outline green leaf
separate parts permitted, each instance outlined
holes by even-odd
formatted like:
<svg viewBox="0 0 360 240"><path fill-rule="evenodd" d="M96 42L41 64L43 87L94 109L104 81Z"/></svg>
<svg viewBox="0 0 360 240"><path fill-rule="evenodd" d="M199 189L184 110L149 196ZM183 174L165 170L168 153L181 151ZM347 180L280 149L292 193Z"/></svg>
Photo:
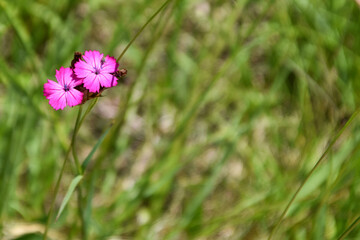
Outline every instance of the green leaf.
<svg viewBox="0 0 360 240"><path fill-rule="evenodd" d="M103 141L105 137L108 133L111 128L110 126L102 135L95 145L94 146L93 148L82 164L82 170L84 171L86 168L90 160L94 154L97 149Z"/></svg>
<svg viewBox="0 0 360 240"><path fill-rule="evenodd" d="M66 194L62 202L58 213L56 219L57 220L67 204L70 198L76 187L79 183L83 177L83 175L78 175L80 176L75 177L72 181Z"/></svg>

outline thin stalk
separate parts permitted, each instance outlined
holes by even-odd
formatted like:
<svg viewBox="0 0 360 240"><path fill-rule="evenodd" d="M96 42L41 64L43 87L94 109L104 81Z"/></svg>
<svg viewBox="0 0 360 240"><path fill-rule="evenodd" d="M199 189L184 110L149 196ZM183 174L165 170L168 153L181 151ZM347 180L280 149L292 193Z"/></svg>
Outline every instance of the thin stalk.
<svg viewBox="0 0 360 240"><path fill-rule="evenodd" d="M59 189L61 180L62 179L66 164L70 156L70 153L75 145L74 145L77 134L85 118L91 110L95 105L98 100L99 99L95 99L95 100L91 102L83 116L81 118L82 109L82 105L80 105L78 113L76 120L74 129L70 145L66 153L63 164L61 169L60 174L57 180L54 192L54 196L51 203L46 224L45 231L43 236L43 240L46 240L50 226L50 223L53 215L55 203ZM78 163L75 164L79 164L81 170L81 165ZM78 165L77 168L78 170Z"/></svg>
<svg viewBox="0 0 360 240"><path fill-rule="evenodd" d="M59 190L60 184L64 171L66 164L69 158L72 145L74 140L77 133L77 130L79 123L82 111L82 106L80 106L79 109L75 124L75 125L72 137L71 143L66 153L60 173L60 174L57 180L55 188L54 196L52 200L46 224L45 231L43 236L43 240L46 240L50 224L53 214L53 212L57 195Z"/></svg>
<svg viewBox="0 0 360 240"><path fill-rule="evenodd" d="M120 55L117 59L117 62L119 62L128 49L147 26L162 10L171 0L166 0L163 5L153 14L143 26L137 33L134 37L127 45Z"/></svg>
<svg viewBox="0 0 360 240"><path fill-rule="evenodd" d="M344 231L338 239L338 240L342 240L345 239L345 238L355 227L359 222L360 220L360 215L348 228Z"/></svg>
<svg viewBox="0 0 360 240"><path fill-rule="evenodd" d="M98 102L98 98L95 98L90 104L86 110L84 114L81 119L77 119L77 122L74 130L75 134L74 133L73 137L71 144L71 147L78 175L84 174L83 173L79 159L77 155L76 148L76 138L74 138L74 136L76 136L79 130L79 129L83 122L85 118L90 112L96 104ZM82 107L83 106L80 106L80 110Z"/></svg>
<svg viewBox="0 0 360 240"><path fill-rule="evenodd" d="M78 212L81 223L81 231L82 239L86 240L87 238L87 231L86 220L84 214L84 210L82 202L84 202L83 201L81 185L82 184L78 185L76 189L77 193ZM83 170L80 163L77 153L76 148L76 138L74 138L71 145L73 156L75 163L77 171L77 175L81 175L83 174ZM96 104L99 98L95 98L90 104L81 119L78 121L77 128L75 128L76 136L79 130L79 129L85 118L90 112Z"/></svg>
<svg viewBox="0 0 360 240"><path fill-rule="evenodd" d="M268 240L271 240L273 236L276 232L283 220L290 207L296 198L300 191L301 191L305 184L319 166L323 161L328 153L339 138L341 136L345 129L349 128L348 127L355 118L359 112L360 108L354 112L350 118L346 123L335 136L319 159L311 170L306 177L288 203L281 215L279 220L271 232L269 236Z"/></svg>
<svg viewBox="0 0 360 240"><path fill-rule="evenodd" d="M84 114L79 123L79 126L81 126L85 118L90 112L94 107L98 101L99 99L100 98L95 98L90 104ZM78 131L80 127L76 130Z"/></svg>
<svg viewBox="0 0 360 240"><path fill-rule="evenodd" d="M111 125L112 131L104 142L111 141L115 138L115 136L119 131L123 125L128 108L129 104L135 85L136 81L134 81L130 86L127 92L125 99L121 105L119 106L119 110L117 115L115 119L114 125ZM145 28L164 8L171 0L168 0L155 12L139 31L130 42L120 55L117 61L119 61L126 52L127 50L140 34ZM139 77L143 69L142 65L144 65L143 63L148 56L150 51L154 44L154 39L157 39L162 31L155 31L155 36L152 41L144 56L140 65L139 69L137 71ZM102 152L99 157L95 160L94 169L98 167L105 154L107 154L109 147L107 147L106 150L102 150ZM161 19L159 19L158 25L160 25ZM108 146L107 143L103 145Z"/></svg>
<svg viewBox="0 0 360 240"><path fill-rule="evenodd" d="M81 167L78 156L77 155L75 149L76 144L76 140L75 136L77 135L79 128L78 126L80 121L80 117L78 117L76 121L74 132L76 134L73 134L72 138L71 147L73 155L74 160L78 174L81 174ZM82 109L82 104L79 109L79 115L81 115Z"/></svg>
<svg viewBox="0 0 360 240"><path fill-rule="evenodd" d="M85 217L84 213L84 209L82 204L83 200L81 185L80 184L77 188L77 195L78 213L80 218L81 224L81 234L82 238L80 239L86 240L88 239L87 230L87 226Z"/></svg>
<svg viewBox="0 0 360 240"><path fill-rule="evenodd" d="M86 239L85 221L83 212L82 201L82 192L80 184L76 189L77 193L77 198L78 212L81 224L81 233L82 239ZM82 174L82 170L80 162L77 154L76 147L76 138L74 138L72 142L71 148L72 150L74 160L77 171L77 175L81 175ZM74 136L77 135L79 129L77 127L74 131L77 133L75 134L74 135ZM87 112L83 115L85 116L88 111L85 111ZM81 120L78 121L82 122ZM85 117L81 118L84 119L84 118Z"/></svg>
<svg viewBox="0 0 360 240"><path fill-rule="evenodd" d="M157 23L157 27L153 38L142 59L136 72L137 72L137 79L140 77L143 71L145 66L145 62L146 62L156 42L160 37L165 27L168 22L165 22L164 26L159 25L161 24L162 17L166 14L163 15L159 17L159 21ZM119 114L115 117L118 121L114 124L116 130L114 131L115 133L119 131L124 122L130 101L131 98L133 94L137 81L135 80L130 86L121 109L119 109ZM157 11L158 14L161 11ZM135 40L136 36L135 36L133 40ZM163 8L162 6L159 10ZM153 14L152 19L154 16ZM146 23L144 26L147 25Z"/></svg>

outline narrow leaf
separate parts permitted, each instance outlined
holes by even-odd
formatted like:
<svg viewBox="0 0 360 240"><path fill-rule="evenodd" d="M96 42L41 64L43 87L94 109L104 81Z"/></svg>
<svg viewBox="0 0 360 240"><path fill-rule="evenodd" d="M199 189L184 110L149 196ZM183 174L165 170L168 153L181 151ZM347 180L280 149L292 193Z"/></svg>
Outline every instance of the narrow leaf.
<svg viewBox="0 0 360 240"><path fill-rule="evenodd" d="M68 202L70 198L76 187L79 183L83 177L82 175L79 175L73 179L65 196L62 202L58 213L56 219L57 220L61 214Z"/></svg>
<svg viewBox="0 0 360 240"><path fill-rule="evenodd" d="M84 172L86 168L89 163L90 160L99 146L100 146L103 141L105 137L108 133L110 131L111 127L109 127L102 135L95 145L94 146L93 148L82 164L82 169Z"/></svg>

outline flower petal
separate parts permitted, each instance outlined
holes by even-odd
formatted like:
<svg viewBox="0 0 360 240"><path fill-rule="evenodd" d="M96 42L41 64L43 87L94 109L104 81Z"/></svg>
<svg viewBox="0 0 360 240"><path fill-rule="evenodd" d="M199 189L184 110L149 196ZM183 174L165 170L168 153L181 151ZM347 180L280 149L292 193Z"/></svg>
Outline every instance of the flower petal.
<svg viewBox="0 0 360 240"><path fill-rule="evenodd" d="M55 92L60 92L60 94L62 90L63 92L63 87L58 83L54 81L48 79L47 82L48 80L48 82L44 84L44 95L47 99L50 95L57 93Z"/></svg>
<svg viewBox="0 0 360 240"><path fill-rule="evenodd" d="M75 64L74 72L78 78L84 78L90 74L93 73L94 69L91 64L88 63L81 60L76 63Z"/></svg>
<svg viewBox="0 0 360 240"><path fill-rule="evenodd" d="M72 77L73 73L71 69L70 68L66 68L62 67L58 70L56 70L56 72L55 76L60 85L65 86L65 84L69 84L73 79Z"/></svg>
<svg viewBox="0 0 360 240"><path fill-rule="evenodd" d="M93 67L97 69L99 69L101 65L101 63L103 56L100 52L95 50L93 51L89 50L91 51L85 51L84 56L83 54L83 59L89 64Z"/></svg>
<svg viewBox="0 0 360 240"><path fill-rule="evenodd" d="M98 75L100 83L101 86L109 88L117 85L117 78L112 75L108 73L102 73Z"/></svg>
<svg viewBox="0 0 360 240"><path fill-rule="evenodd" d="M116 71L119 66L119 64L117 63L115 58L108 55L108 56L105 57L105 61L102 66L101 73L112 73L116 72Z"/></svg>
<svg viewBox="0 0 360 240"><path fill-rule="evenodd" d="M66 104L65 91L61 92L63 93L55 94L51 95L51 98L49 98L49 104L56 110L62 109L63 110L66 106Z"/></svg>
<svg viewBox="0 0 360 240"><path fill-rule="evenodd" d="M67 105L69 105L71 107L81 104L83 97L83 93L75 89L74 89L67 91L65 94Z"/></svg>
<svg viewBox="0 0 360 240"><path fill-rule="evenodd" d="M82 78L78 78L73 72L72 76L73 80L69 85L70 89L71 88L75 87L83 83L83 79Z"/></svg>
<svg viewBox="0 0 360 240"><path fill-rule="evenodd" d="M94 74L89 74L85 79L84 77L83 84L84 82L84 87L88 89L91 92L99 92L100 87L99 78L98 80L98 75Z"/></svg>

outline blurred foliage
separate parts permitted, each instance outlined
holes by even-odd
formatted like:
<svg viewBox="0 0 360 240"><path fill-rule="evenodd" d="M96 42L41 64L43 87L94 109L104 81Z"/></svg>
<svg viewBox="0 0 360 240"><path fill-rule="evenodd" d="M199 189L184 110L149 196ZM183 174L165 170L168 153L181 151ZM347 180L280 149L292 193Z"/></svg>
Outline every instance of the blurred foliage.
<svg viewBox="0 0 360 240"><path fill-rule="evenodd" d="M354 0L277 0L267 1L173 0L161 14L148 26L123 57L120 65L128 70L127 84L107 90L81 128L77 141L78 154L83 161L113 121L120 123L110 131L89 163L82 185L86 191L84 202L89 239L266 239L288 201L322 153L330 140L360 104L360 9ZM22 0L0 1L0 228L5 239L39 239L35 232L43 232L55 183L70 141L78 106L55 112L49 105L41 92L46 79L54 79L55 69L69 65L75 51L93 49L117 57L140 28L164 1L157 0L26 1ZM360 127L358 120L347 129L326 160L305 185L280 227L276 239L336 239L360 214L360 166L359 157ZM75 196L50 230L52 239L78 239L81 231ZM73 163L67 165L56 206L58 210L74 175ZM351 239L360 239L359 226L348 234Z"/></svg>

